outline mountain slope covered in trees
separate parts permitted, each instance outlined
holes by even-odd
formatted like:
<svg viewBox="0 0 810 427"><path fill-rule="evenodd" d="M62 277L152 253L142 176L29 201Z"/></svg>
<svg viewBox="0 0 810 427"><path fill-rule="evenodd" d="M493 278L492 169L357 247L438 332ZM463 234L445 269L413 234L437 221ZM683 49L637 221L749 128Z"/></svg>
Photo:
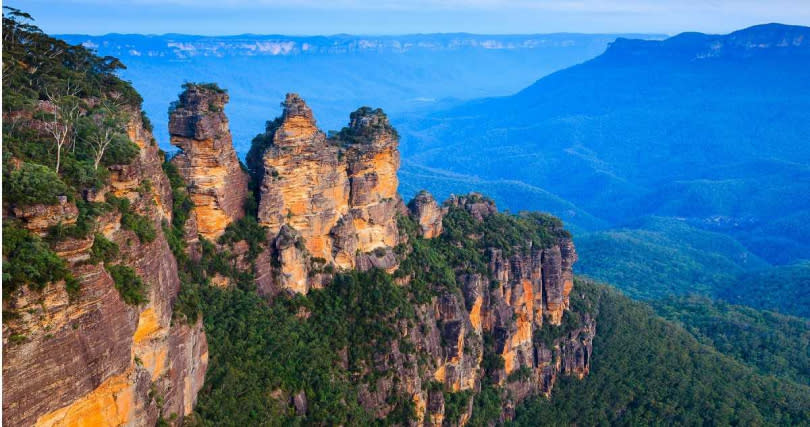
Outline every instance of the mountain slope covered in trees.
<svg viewBox="0 0 810 427"><path fill-rule="evenodd" d="M765 375L699 341L684 329L658 317L650 307L630 300L609 287L579 281L578 288L601 318L600 329L594 342L594 366L589 376L582 382L563 380L556 394L549 399L538 398L518 407L514 425L536 425L537 420L567 419L564 424L594 425L605 423L623 425L650 424L777 424L794 425L806 423L810 414L810 388L792 381ZM687 328L703 328L705 323L691 324ZM695 318L703 316L699 311ZM801 329L807 333L806 325Z"/></svg>

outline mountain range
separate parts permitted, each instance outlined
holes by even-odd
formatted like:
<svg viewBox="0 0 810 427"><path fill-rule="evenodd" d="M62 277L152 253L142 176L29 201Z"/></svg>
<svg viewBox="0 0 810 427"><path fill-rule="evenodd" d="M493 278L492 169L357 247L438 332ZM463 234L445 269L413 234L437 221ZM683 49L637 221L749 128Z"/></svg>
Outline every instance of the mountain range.
<svg viewBox="0 0 810 427"><path fill-rule="evenodd" d="M579 271L624 286L637 296L706 291L749 281L720 279L710 271L735 274L776 265L794 264L810 258L807 218L810 213L810 63L810 27L767 24L722 35L685 33L661 41L618 39L604 53L591 60L546 76L514 95L473 101L447 109L414 115L403 122L403 194L410 194L424 186L439 195L465 191L471 182L488 190L498 202L513 210L542 209L558 215L577 232L579 242L593 250L584 251ZM687 240L707 232L715 234L696 250ZM738 248L733 260L719 263L731 239Z"/></svg>
<svg viewBox="0 0 810 427"><path fill-rule="evenodd" d="M271 119L279 100L292 88L320 112L319 124L327 129L339 129L343 124L344 112L362 105L382 107L398 125L400 113L411 110L455 105L457 101L516 92L541 76L587 60L600 53L617 37L660 38L665 36L652 34L578 34L480 35L459 33L389 36L334 35L301 37L280 35L199 36L175 34L157 35L111 34L101 36L79 35L59 35L61 39L96 50L101 55L110 55L121 59L128 67L119 74L126 80L130 80L143 96L145 110L154 122L158 141L168 141L166 106L176 97L177 87L186 81L215 81L228 89L234 100L227 108L234 126L234 141L237 152L244 156L249 149L251 139L263 129L265 121Z"/></svg>

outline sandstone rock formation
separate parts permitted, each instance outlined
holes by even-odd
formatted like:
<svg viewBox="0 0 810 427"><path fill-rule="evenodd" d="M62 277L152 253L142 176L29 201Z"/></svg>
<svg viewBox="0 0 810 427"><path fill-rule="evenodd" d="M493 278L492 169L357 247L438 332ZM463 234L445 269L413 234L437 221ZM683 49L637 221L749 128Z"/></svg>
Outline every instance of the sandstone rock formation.
<svg viewBox="0 0 810 427"><path fill-rule="evenodd" d="M329 285L337 271L379 269L395 272L396 286L411 287L426 264L406 269L415 246L437 249L426 257L442 257L457 248L467 251L421 285L430 288L421 299L408 302L414 313L394 326L402 336L378 351L358 375L357 401L372 414L382 418L394 411L400 398L412 401L418 425L463 425L472 417L474 393L493 382L504 402L503 421L510 418L515 405L532 394L550 394L558 376L582 377L589 372L596 321L587 313L570 313L576 320L563 322L573 285L573 265L577 257L572 241L559 222L540 215L526 221L537 221L544 238L519 235L512 240L486 239L484 230L500 231L510 219L497 213L495 204L481 195L453 196L441 206L425 191L405 207L397 193L398 137L382 111L363 107L352 113L348 127L329 137L317 128L312 112L300 97L290 93L282 104L284 112L256 138L247 161L258 188L258 226L237 241L226 234L215 249L228 266L199 276L215 285L231 286L235 280L254 281L258 292L271 298L281 291L304 294L315 288ZM207 370L207 343L200 321L190 324L174 316L173 308L180 286L177 263L161 228L172 221L173 194L156 147L136 116L129 127L130 138L140 146L140 155L132 164L110 166L111 185L84 194L88 201L103 202L113 196L129 200L134 211L147 218L156 230L156 239L146 242L122 225L122 213L112 209L97 218L94 231L121 247L117 262L132 268L148 286L146 302L136 306L125 304L104 264L88 263L96 234L83 239L70 238L52 245L81 283L81 294L73 301L62 284L53 284L40 293L23 288L4 301L4 308L20 315L4 323L4 421L12 425L154 425L160 417L179 423L192 409ZM187 184L194 206L184 230L190 260L203 257L197 234L213 241L222 235L227 225L246 214L242 205L247 194L247 178L233 150L223 108L228 96L212 86L188 85L171 115L172 142L183 150L174 160ZM56 206L17 206L12 212L27 229L42 234L53 224L77 222L77 205L62 199ZM308 413L307 393L295 389L270 393L299 415ZM461 217L471 232L460 233L453 220ZM461 411L458 419L450 419L449 405ZM410 225L399 230L397 214Z"/></svg>
<svg viewBox="0 0 810 427"><path fill-rule="evenodd" d="M207 239L214 241L223 233L228 224L244 216L244 205L248 189L248 174L242 170L233 146L227 118L223 109L228 100L228 94L214 85L186 84L185 91L181 93L170 114L169 130L171 137L171 143L182 150L173 160L186 182L190 196L194 204L193 215L198 233Z"/></svg>
<svg viewBox="0 0 810 427"><path fill-rule="evenodd" d="M53 283L39 293L23 287L4 300L4 314L3 335L3 425L120 425L153 426L159 418L179 420L191 411L204 378L207 365L207 342L200 323L188 324L172 319L174 301L180 288L176 262L161 231L161 220L171 220L172 192L161 166L163 159L137 114L133 114L128 130L130 139L140 147L140 154L131 164L111 167L111 184L86 197L99 201L111 195L130 200L132 208L155 226L157 236L152 242L143 242L131 231L120 227L121 215L114 211L97 218L95 231L120 246L118 263L132 268L148 287L145 303L135 306L123 301L104 265L87 263L94 238L92 232L87 239L69 238L55 245L57 254L68 262L71 271L81 284L78 296L68 296L63 283ZM19 214L31 224L48 223L55 210L71 212L60 205L51 209L18 209ZM141 183L145 181L152 183L147 190Z"/></svg>
<svg viewBox="0 0 810 427"><path fill-rule="evenodd" d="M504 417L508 420L515 405L533 393L549 395L558 377L564 375L580 378L588 373L596 322L588 313L571 314L580 317L580 325L561 334L543 331L561 323L563 312L568 309L572 280L572 265L577 258L570 237L561 232L545 245L530 244L526 249L507 252L502 248L484 248L488 262L485 272L472 273L463 269L456 271L456 281L460 287L460 292L445 291L426 305L417 307L417 322L402 335L409 337L422 358L400 352L399 348L392 348L375 368L378 372L394 371L399 384L388 378L378 380L374 390L360 396L362 405L382 416L391 408L384 403L393 392L411 395L419 425L442 425L445 421L445 392L478 391L485 375L484 360L486 351L503 359L503 367L492 374L497 384L507 390ZM411 217L421 228L417 231L425 237L435 237L425 232L436 228L420 224L435 224L436 214L440 217L448 210L459 209L467 211L475 221L483 222L498 211L492 202L477 194L452 198L440 209L428 194L422 193L409 204ZM456 422L462 425L472 414L472 397ZM430 382L442 384L442 388L438 390L429 386ZM426 372L427 376L420 376L419 372Z"/></svg>
<svg viewBox="0 0 810 427"><path fill-rule="evenodd" d="M408 205L411 215L415 217L420 227L420 236L429 239L437 236L441 234L442 228L443 211L430 193L422 190Z"/></svg>
<svg viewBox="0 0 810 427"><path fill-rule="evenodd" d="M391 271L397 264L391 250L397 243L398 234L395 217L400 201L397 191L398 182L396 173L399 166L398 137L382 111L363 107L351 114L349 126L330 139L317 128L312 111L297 94L288 94L283 104L282 116L268 124L266 132L256 138L247 160L255 179L260 180L258 219L261 224L267 227L270 235L285 239L289 231L281 235L284 225L297 232L305 251L297 250L295 254L286 243L273 245L285 259L298 259L301 263L282 262L277 286L302 292L324 284L317 275L307 273L312 263L343 269L380 267Z"/></svg>

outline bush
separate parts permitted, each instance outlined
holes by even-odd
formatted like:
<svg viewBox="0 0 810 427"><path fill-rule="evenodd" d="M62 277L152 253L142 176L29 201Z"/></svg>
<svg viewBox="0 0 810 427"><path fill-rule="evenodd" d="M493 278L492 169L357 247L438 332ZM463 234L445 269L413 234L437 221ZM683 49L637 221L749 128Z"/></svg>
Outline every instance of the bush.
<svg viewBox="0 0 810 427"><path fill-rule="evenodd" d="M55 171L48 167L41 165L29 163L23 163L21 167L11 172L4 183L5 201L27 205L34 204L54 204L58 203L58 196L68 195L68 188Z"/></svg>
<svg viewBox="0 0 810 427"><path fill-rule="evenodd" d="M122 265L110 265L105 267L112 277L116 288L124 302L131 305L138 305L147 302L146 291L146 286L142 280L132 268Z"/></svg>
<svg viewBox="0 0 810 427"><path fill-rule="evenodd" d="M106 166L125 164L130 164L140 152L140 148L136 144L129 140L127 136L122 134L114 137L113 141L108 148L102 159L102 164Z"/></svg>
<svg viewBox="0 0 810 427"><path fill-rule="evenodd" d="M454 425L459 419L462 413L466 412L468 404L472 395L471 390L464 390L466 391L454 392L444 392L445 404L445 420L449 421L451 425Z"/></svg>
<svg viewBox="0 0 810 427"><path fill-rule="evenodd" d="M42 290L47 284L61 280L73 279L64 261L55 253L37 236L24 229L18 228L8 223L3 225L3 294L7 296L22 286L26 285L35 290ZM72 288L78 289L78 285L75 279L70 284Z"/></svg>
<svg viewBox="0 0 810 427"><path fill-rule="evenodd" d="M131 203L127 198L117 198L113 196L107 196L108 203L118 209L121 214L121 224L123 229L130 230L134 232L141 242L148 243L154 241L157 235L156 229L148 217L138 214L132 210Z"/></svg>
<svg viewBox="0 0 810 427"><path fill-rule="evenodd" d="M117 244L105 238L102 234L96 233L94 237L94 242L91 251L90 263L96 264L102 261L106 263L112 262L117 257L119 252L119 248Z"/></svg>

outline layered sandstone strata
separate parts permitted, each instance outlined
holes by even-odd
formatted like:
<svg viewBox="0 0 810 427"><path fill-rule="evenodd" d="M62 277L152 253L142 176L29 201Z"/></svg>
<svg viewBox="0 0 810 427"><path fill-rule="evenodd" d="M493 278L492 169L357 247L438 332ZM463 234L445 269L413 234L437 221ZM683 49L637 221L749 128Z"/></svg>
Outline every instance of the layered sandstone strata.
<svg viewBox="0 0 810 427"><path fill-rule="evenodd" d="M242 168L233 146L227 118L224 112L224 108L229 99L227 93L213 85L187 84L170 113L169 130L172 144L182 149L173 160L187 184L190 197L194 204L193 214L197 233L214 242L224 231L228 224L244 216L244 205L248 190L248 175Z"/></svg>
<svg viewBox="0 0 810 427"><path fill-rule="evenodd" d="M147 286L146 302L136 306L123 301L104 265L87 263L94 238L93 232L87 239L67 239L55 245L56 254L65 259L81 286L78 295L69 296L63 283L52 283L40 292L22 288L4 300L3 312L16 314L3 320L3 425L121 425L152 426L160 417L177 423L192 410L207 368L207 344L201 323L188 324L172 318L174 302L180 287L176 262L161 231L161 221L171 221L172 192L161 166L162 158L148 131L143 127L138 114L133 114L128 131L130 139L140 147L140 154L131 164L110 167L111 185L86 195L88 199L100 201L109 195L130 199L133 210L149 219L157 231L157 237L152 242L143 242L131 231L122 229L118 212L110 212L96 219L95 231L119 245L120 253L116 262L132 268ZM61 206L50 209L18 209L29 224L49 222L55 211L72 212ZM34 218L30 212L41 212L42 218ZM145 181L152 182L148 189L141 184Z"/></svg>

